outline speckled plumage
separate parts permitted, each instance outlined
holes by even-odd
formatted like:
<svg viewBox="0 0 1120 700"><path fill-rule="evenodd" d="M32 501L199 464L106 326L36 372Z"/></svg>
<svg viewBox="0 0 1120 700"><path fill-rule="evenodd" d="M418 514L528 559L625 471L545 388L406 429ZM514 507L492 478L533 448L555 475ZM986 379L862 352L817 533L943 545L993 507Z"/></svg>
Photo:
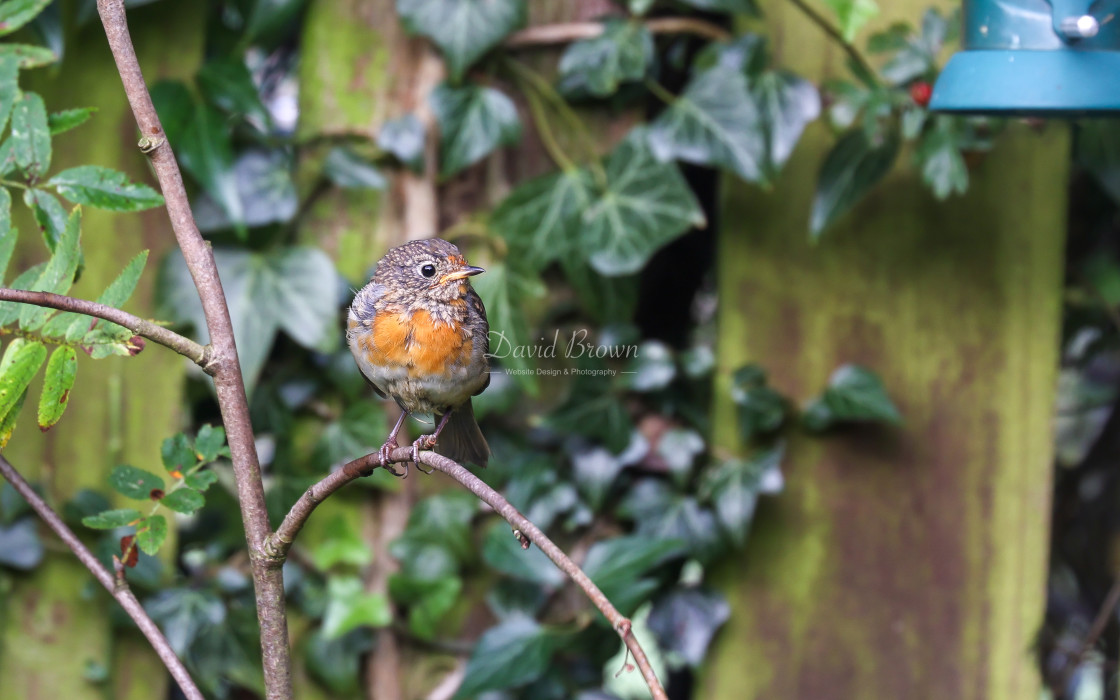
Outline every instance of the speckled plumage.
<svg viewBox="0 0 1120 700"><path fill-rule="evenodd" d="M481 270L468 266L458 247L439 238L410 242L392 249L379 261L371 282L357 293L349 311L347 339L358 366L380 395L392 397L407 413L419 412L440 415L453 412L434 449L453 459L484 465L490 451L474 420L469 398L485 389L489 382L488 341L489 330L482 301L470 286L467 276ZM432 275L424 276L425 265L436 268Z"/></svg>

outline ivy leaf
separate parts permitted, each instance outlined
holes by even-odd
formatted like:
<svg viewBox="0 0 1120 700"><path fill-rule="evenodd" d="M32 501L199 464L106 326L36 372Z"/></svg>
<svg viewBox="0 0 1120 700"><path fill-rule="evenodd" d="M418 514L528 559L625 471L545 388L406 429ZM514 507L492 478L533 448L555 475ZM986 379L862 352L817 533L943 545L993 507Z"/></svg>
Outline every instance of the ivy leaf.
<svg viewBox="0 0 1120 700"><path fill-rule="evenodd" d="M233 220L223 207L208 194L200 196L193 207L200 230L210 231L248 227L252 228L291 221L298 209L299 203L290 170L290 155L281 149L265 150L258 147L240 152L231 169L237 196L242 206L240 220Z"/></svg>
<svg viewBox="0 0 1120 700"><path fill-rule="evenodd" d="M397 11L405 28L409 33L427 36L438 46L445 58L451 79L457 83L470 66L491 48L500 42L511 32L523 26L528 18L524 0L396 0Z"/></svg>
<svg viewBox="0 0 1120 700"><path fill-rule="evenodd" d="M637 352L628 365L626 381L628 388L640 392L649 392L659 390L668 386L676 375L676 368L670 348L661 341L652 340L644 343L636 348Z"/></svg>
<svg viewBox="0 0 1120 700"><path fill-rule="evenodd" d="M546 291L542 282L521 271L516 271L503 262L488 266L486 274L474 278L473 287L484 302L490 326L490 356L499 360L501 365L511 369L529 369L529 359L515 349L525 347L531 340L523 309L526 300L543 297ZM525 389L532 392L536 390L536 377L531 374L518 373L513 376Z"/></svg>
<svg viewBox="0 0 1120 700"><path fill-rule="evenodd" d="M0 45L0 56L10 56L16 59L20 68L29 69L46 66L55 63L59 57L50 49L46 47L22 44L4 43Z"/></svg>
<svg viewBox="0 0 1120 700"><path fill-rule="evenodd" d="M336 639L353 630L363 627L385 627L393 620L388 601L383 594L365 592L361 580L353 576L343 577L333 576L328 579L328 599L323 621L323 633L326 639Z"/></svg>
<svg viewBox="0 0 1120 700"><path fill-rule="evenodd" d="M879 8L875 0L821 0L825 5L832 9L836 16L841 33L845 41L851 42L862 28L872 19L879 14Z"/></svg>
<svg viewBox="0 0 1120 700"><path fill-rule="evenodd" d="M16 338L9 343L0 362L0 420L4 420L21 400L27 387L47 358L47 349L43 344L26 340L22 338Z"/></svg>
<svg viewBox="0 0 1120 700"><path fill-rule="evenodd" d="M208 423L199 429L195 439L194 450L197 457L203 462L212 462L223 454L229 454L226 445L226 433L223 426L215 427Z"/></svg>
<svg viewBox="0 0 1120 700"><path fill-rule="evenodd" d="M616 606L631 613L641 604L650 592L650 588L642 583L644 574L668 559L686 554L685 544L682 540L649 538L644 536L632 535L599 541L589 549L583 567L584 571Z"/></svg>
<svg viewBox="0 0 1120 700"><path fill-rule="evenodd" d="M463 586L462 578L453 576L432 581L417 581L393 575L390 579L390 591L395 592L405 587L417 597L413 600L401 602L409 602L409 629L420 638L430 640L435 639L446 623L447 614L453 609L460 596Z"/></svg>
<svg viewBox="0 0 1120 700"><path fill-rule="evenodd" d="M176 512L188 515L192 514L203 507L205 504L205 498L198 490L184 486L182 486L167 493L159 502L166 507Z"/></svg>
<svg viewBox="0 0 1120 700"><path fill-rule="evenodd" d="M868 137L864 129L858 128L843 135L827 156L820 171L810 219L810 230L812 237L816 238L842 215L848 211L881 180L888 174L899 153L900 141L898 134L893 130L888 130L878 143L873 143Z"/></svg>
<svg viewBox="0 0 1120 700"><path fill-rule="evenodd" d="M443 545L461 561L467 561L475 552L470 524L478 509L478 500L471 494L460 491L450 491L426 497L411 508L408 524L409 531L414 534L421 531Z"/></svg>
<svg viewBox="0 0 1120 700"><path fill-rule="evenodd" d="M231 58L215 58L207 61L199 70L196 77L200 91L206 100L226 112L244 116L259 129L267 129L271 121L268 111L262 103L256 86L249 71L242 60Z"/></svg>
<svg viewBox="0 0 1120 700"><path fill-rule="evenodd" d="M126 174L99 166L87 165L64 170L53 177L46 185L56 187L60 195L75 203L86 204L107 210L124 212L139 211L161 205L165 202L163 197L148 186L130 182Z"/></svg>
<svg viewBox="0 0 1120 700"><path fill-rule="evenodd" d="M577 98L589 96L598 97L607 97L614 94L623 83L642 81L646 74L647 67L653 63L654 47L652 35L642 22L608 19L603 24L603 31L599 36L574 42L566 49L559 62L558 88L567 96Z"/></svg>
<svg viewBox="0 0 1120 700"><path fill-rule="evenodd" d="M168 137L183 168L192 175L241 234L245 224L245 208L238 189L238 179L233 170L234 159L230 133L221 112L199 102L188 108L187 115L194 114L181 127L181 136L165 128ZM164 111L182 110L185 106L177 104ZM194 101L187 94L188 105Z"/></svg>
<svg viewBox="0 0 1120 700"><path fill-rule="evenodd" d="M94 529L108 530L130 525L140 519L141 515L139 511L135 509L117 509L115 510L107 510L100 513L82 518L82 523L87 527Z"/></svg>
<svg viewBox="0 0 1120 700"><path fill-rule="evenodd" d="M933 127L924 131L914 157L920 165L924 182L929 186L938 200L944 200L954 193L961 194L967 192L969 181L969 173L960 148L957 124L959 120L952 117L938 116L934 121Z"/></svg>
<svg viewBox="0 0 1120 700"><path fill-rule="evenodd" d="M748 460L728 459L706 474L701 486L701 495L711 503L715 510L716 518L723 533L736 547L744 545L755 510L759 494L779 493L784 482L780 468L784 450L780 446L765 451Z"/></svg>
<svg viewBox="0 0 1120 700"><path fill-rule="evenodd" d="M882 382L875 373L865 368L854 365L842 365L831 375L828 386L822 395L811 403L805 410L803 418L807 428L820 432L840 422L879 422L897 426L902 424L902 416L887 394Z"/></svg>
<svg viewBox="0 0 1120 700"><path fill-rule="evenodd" d="M819 117L821 105L819 91L811 82L785 71L766 71L751 84L750 90L761 114L761 123L766 147L765 172L768 179L776 176L790 156L806 126Z"/></svg>
<svg viewBox="0 0 1120 700"><path fill-rule="evenodd" d="M168 526L165 517L161 515L156 515L144 518L137 525L136 542L142 552L154 557L166 539L168 532Z"/></svg>
<svg viewBox="0 0 1120 700"><path fill-rule="evenodd" d="M721 167L751 182L764 182L764 165L767 153L767 143L756 99L750 92L746 75L741 71L719 64L694 76L684 90L649 128L649 142L654 155L661 161L678 159L694 163Z"/></svg>
<svg viewBox="0 0 1120 700"><path fill-rule="evenodd" d="M145 470L128 465L117 465L112 471L109 478L109 484L117 492L127 497L138 500L150 500L153 491L164 491L165 484L162 478Z"/></svg>
<svg viewBox="0 0 1120 700"><path fill-rule="evenodd" d="M487 87L468 85L456 88L445 83L438 86L428 98L440 128L440 152L441 176L448 177L479 161L499 147L517 143L521 136L521 127L516 108L511 100L500 91Z"/></svg>
<svg viewBox="0 0 1120 700"><path fill-rule="evenodd" d="M537 546L525 550L505 522L495 522L488 532L483 544L482 555L487 564L495 570L518 579L528 581L551 588L557 588L567 578Z"/></svg>
<svg viewBox="0 0 1120 700"><path fill-rule="evenodd" d="M605 160L606 188L583 215L582 244L584 250L590 251L589 264L602 275L613 276L637 272L659 248L682 234L690 227L703 227L707 222L693 193L674 164L661 162L654 157L646 143L646 133L637 128Z"/></svg>
<svg viewBox="0 0 1120 700"><path fill-rule="evenodd" d="M521 265L538 271L557 259L565 259L577 249L582 213L590 206L592 195L592 183L590 175L585 169L561 171L533 179L521 184L502 201L491 216L490 227L506 239L512 250L511 256Z"/></svg>
<svg viewBox="0 0 1120 700"><path fill-rule="evenodd" d="M44 553L44 547L38 534L36 519L27 516L10 526L0 524L0 566L27 571L35 568L42 560Z"/></svg>
<svg viewBox="0 0 1120 700"><path fill-rule="evenodd" d="M341 516L337 516L328 523L325 535L325 539L315 550L313 554L314 563L319 569L328 570L339 564L346 564L360 567L368 564L372 558L372 553L369 545Z"/></svg>
<svg viewBox="0 0 1120 700"><path fill-rule="evenodd" d="M330 421L323 430L313 454L314 462L326 469L377 450L384 441L387 430L384 411L379 402L364 400L358 400L347 406L339 419Z"/></svg>
<svg viewBox="0 0 1120 700"><path fill-rule="evenodd" d="M393 155L399 162L416 171L420 170L423 164L425 137L425 129L420 120L414 114L407 114L395 119L386 121L379 130L377 138L377 144L378 148Z"/></svg>
<svg viewBox="0 0 1120 700"><path fill-rule="evenodd" d="M340 187L347 189L366 189L383 190L387 188L388 182L373 164L365 160L349 149L341 147L336 147L329 152L324 162L324 173L331 182Z"/></svg>
<svg viewBox="0 0 1120 700"><path fill-rule="evenodd" d="M525 616L513 616L486 631L478 641L467 664L463 683L453 697L457 699L474 697L488 690L497 690L526 684L541 676L549 667L552 655L563 638L538 624L535 620Z"/></svg>
<svg viewBox="0 0 1120 700"><path fill-rule="evenodd" d="M0 36L11 34L34 19L38 14L50 4L51 0L7 0L0 4Z"/></svg>
<svg viewBox="0 0 1120 700"><path fill-rule="evenodd" d="M16 165L34 181L49 170L51 161L51 138L46 111L42 98L36 93L26 92L14 104L12 111L10 140L12 144L12 156Z"/></svg>
<svg viewBox="0 0 1120 700"><path fill-rule="evenodd" d="M63 133L73 129L88 121L94 113L98 111L96 107L87 107L85 108L75 108L49 114L48 117L48 124L51 134L55 135Z"/></svg>
<svg viewBox="0 0 1120 700"><path fill-rule="evenodd" d="M705 589L690 588L673 590L656 601L650 613L647 623L662 650L679 658L691 668L700 668L714 635L730 617L730 606L720 593Z"/></svg>
<svg viewBox="0 0 1120 700"><path fill-rule="evenodd" d="M767 385L766 372L757 365L751 364L741 368L734 373L731 394L732 401L737 405L741 436L744 441L749 441L758 436L772 433L778 430L784 422L788 412L788 406L784 397Z"/></svg>
<svg viewBox="0 0 1120 700"><path fill-rule="evenodd" d="M679 540L685 542L689 556L703 562L710 560L721 551L720 533L715 514L711 510L704 508L696 498L675 493L670 486L661 480L647 478L639 481L633 485L619 506L619 513L637 523L636 534L655 540Z"/></svg>
<svg viewBox="0 0 1120 700"><path fill-rule="evenodd" d="M47 365L38 411L38 421L40 429L45 431L57 423L67 407L71 388L75 381L77 365L76 351L71 346L59 346L51 355Z"/></svg>

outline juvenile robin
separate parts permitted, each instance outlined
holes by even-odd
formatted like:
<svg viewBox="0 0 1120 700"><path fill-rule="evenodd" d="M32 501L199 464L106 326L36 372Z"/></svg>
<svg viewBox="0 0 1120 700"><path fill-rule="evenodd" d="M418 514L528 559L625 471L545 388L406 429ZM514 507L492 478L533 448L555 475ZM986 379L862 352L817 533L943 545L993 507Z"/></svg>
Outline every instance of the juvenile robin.
<svg viewBox="0 0 1120 700"><path fill-rule="evenodd" d="M436 452L458 462L486 466L491 451L475 420L470 399L489 385L489 329L483 302L470 286L469 278L485 270L468 265L457 246L440 239L413 241L389 250L377 265L371 281L356 294L349 311L347 341L361 371L381 397L392 397L403 411L379 452L381 466L386 466L405 418L410 413L431 413L440 419L433 434L420 436L412 443L414 463L420 450L434 448Z"/></svg>

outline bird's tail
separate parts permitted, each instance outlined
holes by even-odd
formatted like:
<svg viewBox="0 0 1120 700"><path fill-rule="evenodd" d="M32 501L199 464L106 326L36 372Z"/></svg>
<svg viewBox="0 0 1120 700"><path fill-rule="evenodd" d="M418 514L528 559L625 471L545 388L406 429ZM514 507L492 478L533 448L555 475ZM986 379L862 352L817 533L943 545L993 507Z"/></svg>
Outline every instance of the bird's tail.
<svg viewBox="0 0 1120 700"><path fill-rule="evenodd" d="M463 464L472 463L480 467L486 467L491 451L475 419L470 399L466 403L453 410L434 448L437 453Z"/></svg>

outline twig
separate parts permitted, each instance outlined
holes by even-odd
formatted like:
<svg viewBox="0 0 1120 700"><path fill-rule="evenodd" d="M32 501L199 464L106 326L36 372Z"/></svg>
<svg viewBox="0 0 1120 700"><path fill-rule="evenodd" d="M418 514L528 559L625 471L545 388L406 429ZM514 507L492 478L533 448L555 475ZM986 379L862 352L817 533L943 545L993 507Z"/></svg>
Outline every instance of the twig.
<svg viewBox="0 0 1120 700"><path fill-rule="evenodd" d="M188 700L204 700L203 696L162 632L147 614L138 600L128 587L115 579L61 519L57 513L40 497L4 457L0 455L0 473L28 503L44 521L73 552L80 561L118 602L148 640Z"/></svg>
<svg viewBox="0 0 1120 700"><path fill-rule="evenodd" d="M632 655L655 700L667 700L667 696L643 649L632 632L631 621L620 613L602 592L572 560L535 525L524 516L500 494L467 469L450 459L429 451L419 452L419 461L446 474L467 488L509 523L518 539L533 543L553 561L555 565L570 577L604 616L619 635ZM295 503L266 545L267 553L281 563L296 536L319 503L353 480L369 474L380 465L377 453L372 453L350 462L310 487ZM412 448L400 447L391 453L391 463L412 462Z"/></svg>
<svg viewBox="0 0 1120 700"><path fill-rule="evenodd" d="M596 37L604 32L604 24L600 22L572 22L541 25L527 28L511 34L503 44L508 48L517 48L563 44ZM644 25L652 34L691 34L719 41L731 39L731 33L718 25L698 18L682 17L664 17L647 20Z"/></svg>
<svg viewBox="0 0 1120 700"><path fill-rule="evenodd" d="M867 77L874 80L876 75L875 71L854 45L845 38L841 32L819 13L811 7L803 0L788 0L794 5L811 21L815 24L842 48L854 64L858 66Z"/></svg>
<svg viewBox="0 0 1120 700"><path fill-rule="evenodd" d="M1071 677L1087 654L1094 646L1106 628L1113 614L1120 602L1120 574L1117 575L1090 628L1076 653L1069 658L1064 667L1058 681L1056 692L1063 693L1068 684Z"/></svg>
<svg viewBox="0 0 1120 700"><path fill-rule="evenodd" d="M263 553L270 531L259 464L229 311L211 248L202 237L194 220L180 171L149 94L129 35L123 0L97 0L97 8L130 105L142 136L142 149L149 157L162 191L174 233L199 294L211 342L211 371L231 454L240 507L250 556L261 636L263 668L267 700L290 700L292 696L291 669L282 573Z"/></svg>
<svg viewBox="0 0 1120 700"><path fill-rule="evenodd" d="M0 288L0 301L9 301L29 304L83 314L110 321L126 328L134 333L166 347L186 357L206 369L209 353L206 347L166 328L113 307L86 300L44 292L29 291L5 288Z"/></svg>

